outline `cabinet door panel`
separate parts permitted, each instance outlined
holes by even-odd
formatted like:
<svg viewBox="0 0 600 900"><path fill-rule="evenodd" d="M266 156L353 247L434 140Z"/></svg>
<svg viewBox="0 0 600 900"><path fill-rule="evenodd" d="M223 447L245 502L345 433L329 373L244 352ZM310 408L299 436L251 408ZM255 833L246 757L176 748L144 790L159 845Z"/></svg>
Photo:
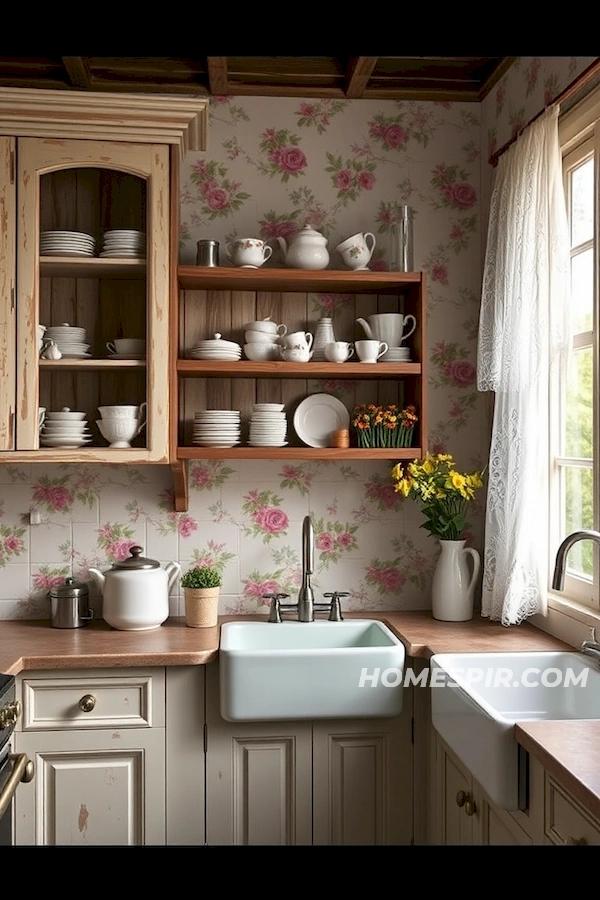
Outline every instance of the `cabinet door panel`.
<svg viewBox="0 0 600 900"><path fill-rule="evenodd" d="M58 733L20 735L17 742L18 752L26 752L34 761L36 773L33 781L18 788L15 806L16 845L121 846L151 844L159 845L165 843L165 774L164 729L141 731L104 732L62 735Z"/></svg>

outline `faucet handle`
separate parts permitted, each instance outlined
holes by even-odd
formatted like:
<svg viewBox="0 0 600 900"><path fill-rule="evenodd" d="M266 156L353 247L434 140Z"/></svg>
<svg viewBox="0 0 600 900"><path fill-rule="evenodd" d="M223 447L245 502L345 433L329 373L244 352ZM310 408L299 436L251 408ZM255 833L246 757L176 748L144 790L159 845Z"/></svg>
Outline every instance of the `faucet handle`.
<svg viewBox="0 0 600 900"><path fill-rule="evenodd" d="M261 596L265 599L271 599L269 618L269 623L281 623L280 601L289 597L290 595L286 593L267 593Z"/></svg>
<svg viewBox="0 0 600 900"><path fill-rule="evenodd" d="M340 598L349 596L349 592L334 591L329 593L324 593L324 597L331 598L330 611L328 619L330 621L343 621L343 617L341 607Z"/></svg>

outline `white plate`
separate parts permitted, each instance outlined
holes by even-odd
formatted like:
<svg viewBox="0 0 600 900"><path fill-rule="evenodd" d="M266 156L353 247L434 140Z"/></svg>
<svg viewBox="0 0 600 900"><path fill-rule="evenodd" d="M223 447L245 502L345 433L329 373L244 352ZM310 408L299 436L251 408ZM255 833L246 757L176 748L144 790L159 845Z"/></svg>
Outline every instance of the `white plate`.
<svg viewBox="0 0 600 900"><path fill-rule="evenodd" d="M293 420L294 428L299 438L309 446L317 448L329 447L330 435L333 431L349 427L350 417L348 410L343 403L331 395L322 393L311 395L301 402L297 408Z"/></svg>
<svg viewBox="0 0 600 900"><path fill-rule="evenodd" d="M73 238L79 238L93 241L96 239L87 233L75 231L70 231L51 230L47 231L41 231L41 237L59 236Z"/></svg>
<svg viewBox="0 0 600 900"><path fill-rule="evenodd" d="M94 257L94 252L90 251L78 250L64 250L44 250L41 255L46 256L80 257Z"/></svg>
<svg viewBox="0 0 600 900"><path fill-rule="evenodd" d="M288 442L264 442L250 441L249 439L248 444L249 446L262 447L283 447L288 445Z"/></svg>
<svg viewBox="0 0 600 900"><path fill-rule="evenodd" d="M62 352L62 358L73 359L79 359L92 358L92 354L88 352L83 352L79 353L75 352Z"/></svg>
<svg viewBox="0 0 600 900"><path fill-rule="evenodd" d="M72 449L81 447L92 442L92 438L85 440L73 440L69 438L65 439L55 438L47 438L41 437L40 442L43 446L54 447L61 447L65 449Z"/></svg>
<svg viewBox="0 0 600 900"><path fill-rule="evenodd" d="M140 252L134 251L130 252L126 251L118 251L103 251L98 255L102 258L143 258L144 254Z"/></svg>

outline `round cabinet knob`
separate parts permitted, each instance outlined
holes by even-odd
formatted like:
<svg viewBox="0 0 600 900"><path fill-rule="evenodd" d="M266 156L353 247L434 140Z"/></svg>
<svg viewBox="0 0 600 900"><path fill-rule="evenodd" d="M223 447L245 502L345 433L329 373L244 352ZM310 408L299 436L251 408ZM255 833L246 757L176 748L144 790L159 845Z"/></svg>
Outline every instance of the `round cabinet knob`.
<svg viewBox="0 0 600 900"><path fill-rule="evenodd" d="M467 802L468 798L468 794L461 790L456 793L456 803L458 807L462 808Z"/></svg>
<svg viewBox="0 0 600 900"><path fill-rule="evenodd" d="M467 816L473 816L476 811L476 804L470 797L465 804L465 811Z"/></svg>
<svg viewBox="0 0 600 900"><path fill-rule="evenodd" d="M96 702L96 698L90 694L86 694L80 699L79 704L79 708L84 712L91 712L95 708Z"/></svg>

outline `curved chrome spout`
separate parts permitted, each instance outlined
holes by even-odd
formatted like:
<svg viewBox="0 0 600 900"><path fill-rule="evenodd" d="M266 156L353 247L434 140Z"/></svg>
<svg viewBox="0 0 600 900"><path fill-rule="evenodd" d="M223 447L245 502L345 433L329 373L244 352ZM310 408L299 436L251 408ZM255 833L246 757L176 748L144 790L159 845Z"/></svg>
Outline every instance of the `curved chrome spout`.
<svg viewBox="0 0 600 900"><path fill-rule="evenodd" d="M552 583L552 589L562 591L564 586L564 579L566 564L566 556L568 552L575 543L584 540L591 540L600 545L600 532L592 530L581 530L572 533L565 538L560 545L557 552L555 566Z"/></svg>
<svg viewBox="0 0 600 900"><path fill-rule="evenodd" d="M302 538L302 582L298 598L298 617L301 622L310 622L314 621L314 595L310 580L314 570L314 532L310 516L306 516L303 521Z"/></svg>

